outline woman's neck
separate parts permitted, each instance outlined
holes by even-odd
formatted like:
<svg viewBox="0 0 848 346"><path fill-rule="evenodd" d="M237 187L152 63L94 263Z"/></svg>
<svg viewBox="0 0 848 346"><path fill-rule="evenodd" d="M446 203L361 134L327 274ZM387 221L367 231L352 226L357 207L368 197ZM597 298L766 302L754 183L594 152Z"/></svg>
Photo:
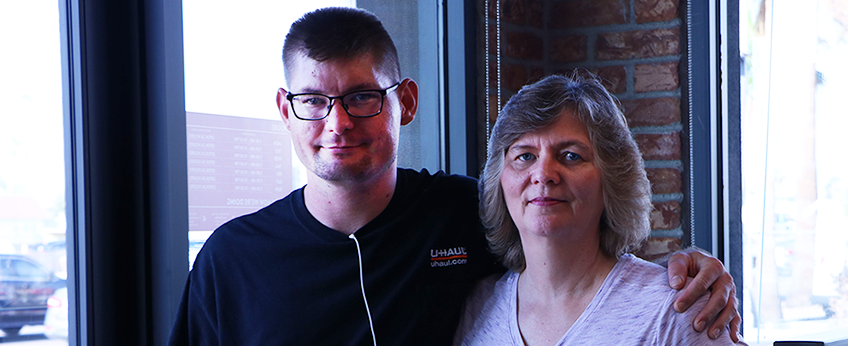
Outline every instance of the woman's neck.
<svg viewBox="0 0 848 346"><path fill-rule="evenodd" d="M594 296L608 274L614 266L617 260L603 254L598 247L588 247L563 249L547 248L532 250L525 249L526 269L522 272L520 281L531 290L525 293L531 293L535 296L547 298L573 299L583 295Z"/></svg>
<svg viewBox="0 0 848 346"><path fill-rule="evenodd" d="M549 242L531 242L524 248L526 267L519 277L518 286L518 314L519 328L527 345L546 345L555 344L570 328L590 304L617 261L616 259L603 254L597 244L582 246L556 246ZM581 244L577 242L569 244Z"/></svg>
<svg viewBox="0 0 848 346"><path fill-rule="evenodd" d="M570 292L581 292L596 286L595 282L598 277L602 281L616 263L616 259L605 255L600 248L600 239L598 231L589 232L569 232L561 236L542 236L531 234L522 234L521 239L526 265L522 275L537 288L545 291L549 294L566 294Z"/></svg>

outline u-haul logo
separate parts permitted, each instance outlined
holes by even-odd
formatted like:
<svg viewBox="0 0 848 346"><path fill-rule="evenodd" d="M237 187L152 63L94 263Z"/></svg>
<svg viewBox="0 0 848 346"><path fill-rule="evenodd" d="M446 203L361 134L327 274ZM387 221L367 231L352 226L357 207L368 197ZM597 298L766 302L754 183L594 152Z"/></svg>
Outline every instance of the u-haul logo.
<svg viewBox="0 0 848 346"><path fill-rule="evenodd" d="M431 267L443 267L467 264L467 260L468 256L465 247L453 247L455 248L437 249L431 249L430 252Z"/></svg>

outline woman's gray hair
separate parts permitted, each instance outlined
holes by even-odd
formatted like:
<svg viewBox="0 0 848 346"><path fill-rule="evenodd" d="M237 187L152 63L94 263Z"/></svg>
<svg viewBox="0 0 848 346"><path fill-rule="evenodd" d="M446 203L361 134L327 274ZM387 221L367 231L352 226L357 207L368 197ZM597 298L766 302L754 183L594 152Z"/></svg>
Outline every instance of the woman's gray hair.
<svg viewBox="0 0 848 346"><path fill-rule="evenodd" d="M525 269L525 261L519 233L507 209L500 180L503 171L505 155L508 148L523 135L542 129L552 124L567 110L572 111L575 117L586 126L594 153L594 163L601 175L604 200L604 207L599 226L601 251L608 256L618 257L627 252L634 251L649 235L649 214L652 207L650 185L645 172L642 158L616 98L609 93L593 75L581 76L574 72L573 76L552 75L524 87L510 99L501 111L494 126L489 143L488 158L480 182L480 213L492 251L501 257L506 267L519 273Z"/></svg>

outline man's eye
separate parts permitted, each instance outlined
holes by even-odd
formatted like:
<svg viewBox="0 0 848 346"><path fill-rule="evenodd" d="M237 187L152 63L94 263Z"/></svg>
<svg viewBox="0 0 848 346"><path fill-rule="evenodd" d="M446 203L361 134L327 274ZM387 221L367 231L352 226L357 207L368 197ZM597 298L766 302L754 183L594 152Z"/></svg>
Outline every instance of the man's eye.
<svg viewBox="0 0 848 346"><path fill-rule="evenodd" d="M362 92L358 93L354 93L346 97L345 102L348 103L360 104L372 102L376 100L381 97L379 93L373 92Z"/></svg>
<svg viewBox="0 0 848 346"><path fill-rule="evenodd" d="M297 100L304 105L316 107L326 105L327 103L326 99L322 97L314 96L305 96L301 97L298 97Z"/></svg>

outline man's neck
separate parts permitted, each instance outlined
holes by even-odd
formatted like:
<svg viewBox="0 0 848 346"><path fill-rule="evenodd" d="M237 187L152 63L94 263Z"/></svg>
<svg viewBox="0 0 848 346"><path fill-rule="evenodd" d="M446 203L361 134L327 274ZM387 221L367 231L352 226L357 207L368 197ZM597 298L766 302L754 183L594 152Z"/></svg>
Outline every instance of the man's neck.
<svg viewBox="0 0 848 346"><path fill-rule="evenodd" d="M345 234L352 234L378 216L388 205L394 193L397 182L397 167L392 167L382 175L369 181L354 181L336 182L324 180L310 173L307 178L307 184L304 190L304 197L307 210L320 222L328 227Z"/></svg>

